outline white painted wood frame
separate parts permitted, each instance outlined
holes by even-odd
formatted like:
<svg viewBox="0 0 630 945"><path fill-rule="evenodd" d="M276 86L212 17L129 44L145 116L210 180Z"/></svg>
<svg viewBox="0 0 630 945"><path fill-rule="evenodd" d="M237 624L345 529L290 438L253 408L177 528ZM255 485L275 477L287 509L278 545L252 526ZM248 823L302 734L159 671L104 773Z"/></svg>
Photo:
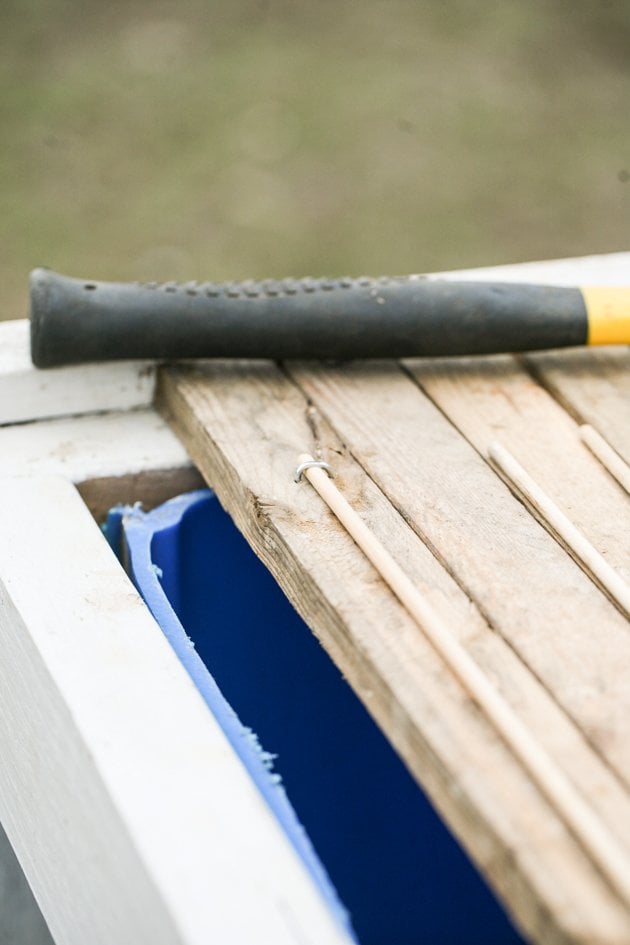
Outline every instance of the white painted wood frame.
<svg viewBox="0 0 630 945"><path fill-rule="evenodd" d="M0 322L0 817L58 945L203 945L341 943L347 940L333 922L303 866L106 543L76 488L89 491L89 484L173 472L192 482L195 473L182 446L152 408L155 365L144 363L93 365L38 372L29 363L27 322ZM448 277L571 284L624 284L630 282L630 252L605 256L451 273Z"/></svg>
<svg viewBox="0 0 630 945"><path fill-rule="evenodd" d="M348 937L335 923L307 871L103 537L79 493L100 513L103 492L126 499L148 495L151 503L200 483L181 443L152 408L155 365L132 363L85 366L41 372L30 366L27 322L0 322L0 588L0 818L56 942L60 945L164 945L345 943Z"/></svg>

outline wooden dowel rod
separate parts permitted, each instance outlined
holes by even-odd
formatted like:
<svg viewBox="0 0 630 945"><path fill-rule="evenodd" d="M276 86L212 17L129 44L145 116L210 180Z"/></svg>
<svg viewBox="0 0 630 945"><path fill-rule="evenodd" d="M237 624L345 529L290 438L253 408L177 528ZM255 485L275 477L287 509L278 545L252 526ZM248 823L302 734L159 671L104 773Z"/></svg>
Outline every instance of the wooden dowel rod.
<svg viewBox="0 0 630 945"><path fill-rule="evenodd" d="M591 426L587 424L579 428L579 437L600 462L630 495L630 467L597 431Z"/></svg>
<svg viewBox="0 0 630 945"><path fill-rule="evenodd" d="M627 616L630 616L630 585L620 576L509 452L501 444L494 442L488 449L488 456L492 462L530 505L534 508L540 517L568 548L587 573L602 587Z"/></svg>
<svg viewBox="0 0 630 945"><path fill-rule="evenodd" d="M445 662L553 806L584 849L625 902L630 906L630 857L550 756L533 736L464 648L459 643L442 619L422 596L389 553L341 494L320 464L320 468L314 467L303 468L303 474L326 503L422 630ZM299 457L300 465L314 461L309 455Z"/></svg>

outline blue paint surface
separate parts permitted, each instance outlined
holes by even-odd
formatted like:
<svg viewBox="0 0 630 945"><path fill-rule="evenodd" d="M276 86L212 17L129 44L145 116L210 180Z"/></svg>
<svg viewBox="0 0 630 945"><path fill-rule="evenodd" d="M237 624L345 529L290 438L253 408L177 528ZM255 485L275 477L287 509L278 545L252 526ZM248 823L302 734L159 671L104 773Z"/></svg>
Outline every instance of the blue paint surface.
<svg viewBox="0 0 630 945"><path fill-rule="evenodd" d="M360 945L456 945L511 945L522 940L470 862L441 821L405 767L326 654L210 492L204 490L173 500L150 514L128 509L122 519L131 573L147 603L312 874L338 921L352 934L340 899L348 910ZM248 731L254 731L265 751L277 755L273 769L281 776L286 795ZM111 534L115 534L120 514L111 516Z"/></svg>

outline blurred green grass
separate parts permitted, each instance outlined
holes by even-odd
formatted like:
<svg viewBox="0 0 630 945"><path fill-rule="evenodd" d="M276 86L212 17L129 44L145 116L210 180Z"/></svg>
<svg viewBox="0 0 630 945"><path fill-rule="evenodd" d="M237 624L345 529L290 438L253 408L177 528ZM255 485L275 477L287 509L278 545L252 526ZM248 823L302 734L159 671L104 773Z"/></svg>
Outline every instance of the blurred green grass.
<svg viewBox="0 0 630 945"><path fill-rule="evenodd" d="M629 2L448 0L428 2L401 0L258 0L166 3L51 0L4 0L0 12L2 146L0 150L0 318L25 316L27 271L40 264L83 277L123 279L215 279L314 274L403 273L630 249L630 6Z"/></svg>

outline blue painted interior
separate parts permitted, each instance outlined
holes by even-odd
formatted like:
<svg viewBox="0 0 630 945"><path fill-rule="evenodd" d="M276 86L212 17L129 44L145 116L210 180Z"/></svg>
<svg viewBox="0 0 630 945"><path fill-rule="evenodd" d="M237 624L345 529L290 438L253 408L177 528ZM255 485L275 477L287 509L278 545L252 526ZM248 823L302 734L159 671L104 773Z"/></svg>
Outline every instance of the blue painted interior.
<svg viewBox="0 0 630 945"><path fill-rule="evenodd" d="M360 945L455 945L509 945L522 941L483 881L343 678L209 491L205 490L176 499L147 515L135 510L123 518L132 574L151 609L308 866L340 923L347 924L334 889L348 910ZM280 773L287 797L270 776L266 764L242 725L253 729L265 750L277 754L274 771Z"/></svg>

